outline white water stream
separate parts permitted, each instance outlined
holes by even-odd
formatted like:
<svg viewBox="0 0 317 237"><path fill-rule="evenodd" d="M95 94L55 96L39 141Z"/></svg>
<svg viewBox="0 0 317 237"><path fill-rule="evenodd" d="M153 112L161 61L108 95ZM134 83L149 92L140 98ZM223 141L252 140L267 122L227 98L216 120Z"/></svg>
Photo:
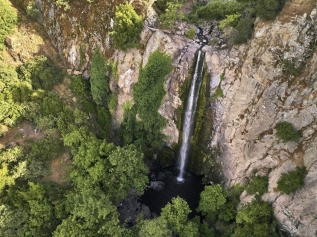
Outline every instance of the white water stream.
<svg viewBox="0 0 317 237"><path fill-rule="evenodd" d="M182 144L178 156L178 162L179 174L177 177L177 182L184 182L184 174L186 163L188 158L190 145L191 141L191 138L193 131L195 116L196 112L197 102L199 96L199 92L200 88L203 69L203 61L204 57L201 51L199 49L196 63L195 70L192 80L190 90L186 107L185 114L183 119L182 140Z"/></svg>

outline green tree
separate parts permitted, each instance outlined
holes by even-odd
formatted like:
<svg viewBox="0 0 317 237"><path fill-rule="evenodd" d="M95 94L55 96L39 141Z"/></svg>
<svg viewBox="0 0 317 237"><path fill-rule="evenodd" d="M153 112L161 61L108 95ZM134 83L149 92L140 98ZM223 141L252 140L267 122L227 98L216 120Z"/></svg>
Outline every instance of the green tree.
<svg viewBox="0 0 317 237"><path fill-rule="evenodd" d="M172 199L171 203L168 203L163 209L162 207L161 218L162 218L167 221L168 227L168 228L174 232L178 233L180 237L193 237L198 236L198 226L194 222L188 221L188 215L191 211L186 201L179 197L177 197Z"/></svg>
<svg viewBox="0 0 317 237"><path fill-rule="evenodd" d="M91 63L91 77L90 81L91 85L91 91L93 99L97 105L100 105L107 106L108 102L110 98L109 78L106 75L106 73L107 69L105 60L100 51L100 47L96 47L94 51L94 52Z"/></svg>
<svg viewBox="0 0 317 237"><path fill-rule="evenodd" d="M250 195L258 193L261 196L268 191L268 177L260 176L255 176L251 181L247 187L246 190Z"/></svg>
<svg viewBox="0 0 317 237"><path fill-rule="evenodd" d="M77 186L67 197L68 208L71 210L70 215L67 219L63 220L62 224L58 226L53 236L57 237L68 236L73 236L71 237L80 236L112 236L117 237L124 236L123 233L124 230L120 228L119 223L117 209L111 202L109 198L99 187L88 182L79 184Z"/></svg>
<svg viewBox="0 0 317 237"><path fill-rule="evenodd" d="M28 213L25 211L21 209L13 209L6 205L0 205L0 232L2 237L10 237L14 236L19 237L24 237L26 232L27 232L28 226Z"/></svg>
<svg viewBox="0 0 317 237"><path fill-rule="evenodd" d="M179 0L173 0L175 1L167 2L167 9L166 9L164 14L162 14L159 18L159 24L164 28L168 29L172 29L175 25L176 20L179 20L184 18L184 16L180 9L182 6L182 4L177 1Z"/></svg>
<svg viewBox="0 0 317 237"><path fill-rule="evenodd" d="M127 196L129 188L133 188L137 195L142 195L144 191L147 186L148 180L147 176L148 170L143 161L144 155L136 149L135 145L129 145L124 147L118 147L108 156L109 168L107 174L107 178L105 181L109 194L115 201L119 201Z"/></svg>
<svg viewBox="0 0 317 237"><path fill-rule="evenodd" d="M6 0L0 0L0 45L0 49L1 51L4 47L4 43L3 45L6 36L11 33L14 27L17 23L18 19L17 15L17 11L12 7L10 1Z"/></svg>
<svg viewBox="0 0 317 237"><path fill-rule="evenodd" d="M118 5L116 8L115 18L114 20L115 24L112 32L111 32L113 37L113 41L116 47L124 50L128 48L137 46L139 42L140 38L140 34L142 30L143 26L143 18L136 13L132 5L128 3Z"/></svg>
<svg viewBox="0 0 317 237"><path fill-rule="evenodd" d="M276 230L277 226L273 216L272 209L268 202L259 201L254 199L251 203L246 203L243 207L238 213L236 219L237 227L234 232L233 237L243 237L248 236L259 237L263 237L278 236L280 235L276 235Z"/></svg>
<svg viewBox="0 0 317 237"><path fill-rule="evenodd" d="M291 171L287 173L283 173L277 183L278 187L277 185L278 190L282 192L283 193L289 194L304 186L304 180L306 176L307 172L306 167L298 167L293 171Z"/></svg>
<svg viewBox="0 0 317 237"><path fill-rule="evenodd" d="M204 215L210 220L215 220L221 209L225 204L227 200L228 194L229 193L218 184L210 186L205 186L205 189L201 192L199 205L197 209L199 211Z"/></svg>
<svg viewBox="0 0 317 237"><path fill-rule="evenodd" d="M149 57L148 61L145 67L141 69L138 82L134 85L133 90L133 95L135 103L136 114L137 112L139 116L142 120L142 123L132 123L131 126L134 126L136 131L141 133L142 136L138 136L137 138L144 138L146 144L149 144L153 147L157 147L161 145L161 141L162 137L160 131L165 125L166 121L158 112L158 110L166 93L164 88L166 76L171 72L172 68L171 62L172 62L171 57L165 54L158 51L154 51ZM139 132L142 130L146 132Z"/></svg>
<svg viewBox="0 0 317 237"><path fill-rule="evenodd" d="M167 221L164 219L160 217L150 220L143 220L140 224L139 228L140 228L138 236L141 237L165 237L172 236L172 231L169 229L168 228Z"/></svg>

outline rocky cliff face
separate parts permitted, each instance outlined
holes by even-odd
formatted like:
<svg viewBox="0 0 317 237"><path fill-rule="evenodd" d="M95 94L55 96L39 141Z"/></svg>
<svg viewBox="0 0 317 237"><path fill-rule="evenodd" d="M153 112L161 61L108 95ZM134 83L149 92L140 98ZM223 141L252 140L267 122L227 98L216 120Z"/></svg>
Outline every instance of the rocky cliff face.
<svg viewBox="0 0 317 237"><path fill-rule="evenodd" d="M220 150L221 154L218 158L222 166L227 185L246 182L247 178L257 175L269 175L269 193L263 197L273 203L274 211L283 228L295 236L315 236L317 228L317 221L316 217L317 209L316 203L317 187L317 126L316 122L317 114L317 74L316 35L317 9L309 7L309 3L298 0L288 4L275 22L257 23L254 38L246 45L235 47L230 51L211 52L206 57L207 63L212 76L211 88L215 87L220 84L225 96L213 102L214 111L214 133L212 137L212 146ZM305 181L305 186L293 194L285 195L277 191L277 182L282 173L293 170L297 166L306 166L308 171ZM290 142L284 143L276 137L274 128L277 123L283 121L291 122L303 134L299 142ZM298 71L298 76L288 74L284 64L285 60L293 62ZM226 78L220 82L219 77L222 72ZM305 11L297 12L296 8L300 9Z"/></svg>
<svg viewBox="0 0 317 237"><path fill-rule="evenodd" d="M227 186L237 183L245 183L247 179L257 174L269 176L269 192L264 198L272 203L275 213L283 228L295 236L314 236L317 229L316 207L317 185L317 105L317 53L315 49L316 41L317 9L310 5L312 1L294 0L288 4L275 22L257 23L254 38L248 44L220 50L210 46L205 46L207 68L211 76L211 95L221 86L225 97L213 100L211 105L214 110L212 142L211 146L220 151L218 160L222 165ZM87 73L92 48L98 44L104 53L118 64L118 78L111 81L111 89L118 92L118 104L115 114L114 125L119 125L123 115L123 106L125 102L133 100L132 87L137 81L140 67L146 64L149 54L157 49L171 55L173 59L174 71L167 77L166 84L167 94L159 111L169 121L163 132L169 137L169 144L177 142L179 133L175 124L175 109L182 103L179 97L179 91L192 65L195 53L200 45L183 36L186 26L182 26L177 35L165 33L145 26L142 36L143 49L132 49L125 52L111 50L109 34L115 5L121 2L119 0L114 2L98 0L92 5L74 2L74 11L65 12L55 7L50 0L36 0L43 14L42 22L55 46L63 57L69 68ZM305 187L291 195L281 195L276 188L281 173L286 172L304 164L308 171L305 181ZM303 134L299 142L290 142L284 143L276 138L274 127L280 121L289 121ZM152 2L145 8L140 7L137 0L132 2L141 9L147 9L146 13L149 17L145 24L152 26L156 15L151 7ZM298 69L299 74L295 76L288 73L285 69L284 60L292 61Z"/></svg>

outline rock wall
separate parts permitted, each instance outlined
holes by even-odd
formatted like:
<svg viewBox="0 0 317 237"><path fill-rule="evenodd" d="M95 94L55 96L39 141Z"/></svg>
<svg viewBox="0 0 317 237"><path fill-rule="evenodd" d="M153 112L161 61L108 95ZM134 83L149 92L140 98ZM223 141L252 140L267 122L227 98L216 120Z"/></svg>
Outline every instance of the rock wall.
<svg viewBox="0 0 317 237"><path fill-rule="evenodd" d="M219 84L224 92L224 98L216 99L212 104L214 111L214 129L211 146L219 150L221 154L217 159L222 165L227 186L237 183L244 183L251 177L255 175L269 175L269 192L263 198L274 204L274 212L282 227L294 236L308 237L315 236L317 230L316 207L317 195L317 126L316 122L317 114L317 65L316 38L317 8L309 7L310 1L295 0L287 5L276 21L264 23L258 22L253 39L246 45L226 50L214 52L211 48L206 47L206 61L212 77L211 83L212 93ZM297 166L306 166L308 171L303 188L290 195L281 194L276 188L278 180L282 173L293 170ZM282 121L290 122L303 133L299 142L290 142L284 143L275 136L275 125ZM296 76L288 74L285 69L284 60L294 62L300 73ZM294 10L297 3L300 10L307 9L298 13ZM222 73L225 77L224 81L219 80Z"/></svg>

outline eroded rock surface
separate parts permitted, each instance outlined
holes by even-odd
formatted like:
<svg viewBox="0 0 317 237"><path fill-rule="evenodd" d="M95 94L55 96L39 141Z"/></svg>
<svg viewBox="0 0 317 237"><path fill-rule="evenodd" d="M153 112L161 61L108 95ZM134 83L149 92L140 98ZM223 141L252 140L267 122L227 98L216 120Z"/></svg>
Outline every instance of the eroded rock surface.
<svg viewBox="0 0 317 237"><path fill-rule="evenodd" d="M259 23L256 28L254 38L245 46L234 47L231 51L225 51L213 52L207 48L206 60L212 78L211 82L212 94L219 85L224 92L224 98L219 98L213 101L214 113L214 132L211 146L220 150L219 162L222 164L227 186L237 183L245 183L249 177L257 174L262 175L269 174L269 193L263 197L273 204L275 214L282 227L294 236L315 236L317 228L317 221L315 217L317 212L316 200L317 188L316 174L317 170L316 106L317 98L317 82L316 78L317 66L317 53L315 53L317 13L316 8L311 11L292 17L288 20L279 20L269 23ZM308 174L305 180L305 187L292 194L283 196L277 189L277 182L281 174L293 170L297 166L307 166ZM283 120L292 123L294 127L302 132L302 136L299 142L290 142L284 143L275 136L275 125ZM295 76L288 72L284 62L293 62L298 71ZM222 73L225 80L219 80Z"/></svg>

